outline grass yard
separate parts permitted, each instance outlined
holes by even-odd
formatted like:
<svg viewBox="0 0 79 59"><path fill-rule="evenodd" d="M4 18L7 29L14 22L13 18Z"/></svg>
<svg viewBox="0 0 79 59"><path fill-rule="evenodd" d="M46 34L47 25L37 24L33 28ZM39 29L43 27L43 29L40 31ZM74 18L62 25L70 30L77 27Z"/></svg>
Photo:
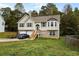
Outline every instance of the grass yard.
<svg viewBox="0 0 79 59"><path fill-rule="evenodd" d="M15 37L17 33L15 32L0 32L0 38L8 38Z"/></svg>
<svg viewBox="0 0 79 59"><path fill-rule="evenodd" d="M63 55L68 56L70 55L71 56L79 55L79 52L74 50L72 50L69 48L68 48L65 46L63 38L62 38L59 40L53 40L49 38L45 39L47 38L40 38L38 39L37 39L33 41L27 40L27 41L13 42L0 43L0 55L6 56L10 55L8 56L65 56Z"/></svg>

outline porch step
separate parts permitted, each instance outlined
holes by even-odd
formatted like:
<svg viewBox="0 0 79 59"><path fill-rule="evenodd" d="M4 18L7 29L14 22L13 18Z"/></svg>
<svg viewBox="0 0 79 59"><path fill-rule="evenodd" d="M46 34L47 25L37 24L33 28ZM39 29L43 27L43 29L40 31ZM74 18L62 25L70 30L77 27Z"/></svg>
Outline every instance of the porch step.
<svg viewBox="0 0 79 59"><path fill-rule="evenodd" d="M37 36L37 31L35 29L31 35L30 40L34 40Z"/></svg>

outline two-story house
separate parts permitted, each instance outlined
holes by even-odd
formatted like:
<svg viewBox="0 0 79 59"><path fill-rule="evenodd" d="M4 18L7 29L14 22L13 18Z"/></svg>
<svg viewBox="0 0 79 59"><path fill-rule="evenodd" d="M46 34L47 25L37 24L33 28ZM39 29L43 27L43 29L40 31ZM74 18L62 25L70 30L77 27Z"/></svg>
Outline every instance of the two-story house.
<svg viewBox="0 0 79 59"><path fill-rule="evenodd" d="M26 34L31 35L33 32L34 31L38 30L39 36L42 37L56 38L59 38L59 29L60 19L60 15L47 16L43 16L33 17L31 15L27 15L27 14L23 16L18 22L18 31L20 34L24 33L28 33Z"/></svg>

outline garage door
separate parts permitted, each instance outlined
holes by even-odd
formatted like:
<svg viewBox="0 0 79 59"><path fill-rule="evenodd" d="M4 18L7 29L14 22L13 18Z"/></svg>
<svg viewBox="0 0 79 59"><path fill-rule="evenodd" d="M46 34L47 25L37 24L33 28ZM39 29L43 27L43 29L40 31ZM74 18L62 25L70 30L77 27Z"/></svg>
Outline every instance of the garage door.
<svg viewBox="0 0 79 59"><path fill-rule="evenodd" d="M26 34L28 32L24 31L20 31L19 34Z"/></svg>
<svg viewBox="0 0 79 59"><path fill-rule="evenodd" d="M32 31L27 31L27 34L30 35L32 34Z"/></svg>
<svg viewBox="0 0 79 59"><path fill-rule="evenodd" d="M31 35L32 33L32 31L20 31L19 34L26 34Z"/></svg>

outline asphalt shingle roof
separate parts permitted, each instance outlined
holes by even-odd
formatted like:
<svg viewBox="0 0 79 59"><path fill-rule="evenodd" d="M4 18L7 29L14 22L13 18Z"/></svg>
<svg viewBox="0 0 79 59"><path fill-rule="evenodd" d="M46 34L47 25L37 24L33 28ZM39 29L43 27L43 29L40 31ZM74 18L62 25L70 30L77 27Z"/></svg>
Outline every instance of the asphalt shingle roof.
<svg viewBox="0 0 79 59"><path fill-rule="evenodd" d="M30 18L35 22L46 22L52 18L52 20L60 21L60 16L58 15L54 15L52 16L44 16L32 17Z"/></svg>

